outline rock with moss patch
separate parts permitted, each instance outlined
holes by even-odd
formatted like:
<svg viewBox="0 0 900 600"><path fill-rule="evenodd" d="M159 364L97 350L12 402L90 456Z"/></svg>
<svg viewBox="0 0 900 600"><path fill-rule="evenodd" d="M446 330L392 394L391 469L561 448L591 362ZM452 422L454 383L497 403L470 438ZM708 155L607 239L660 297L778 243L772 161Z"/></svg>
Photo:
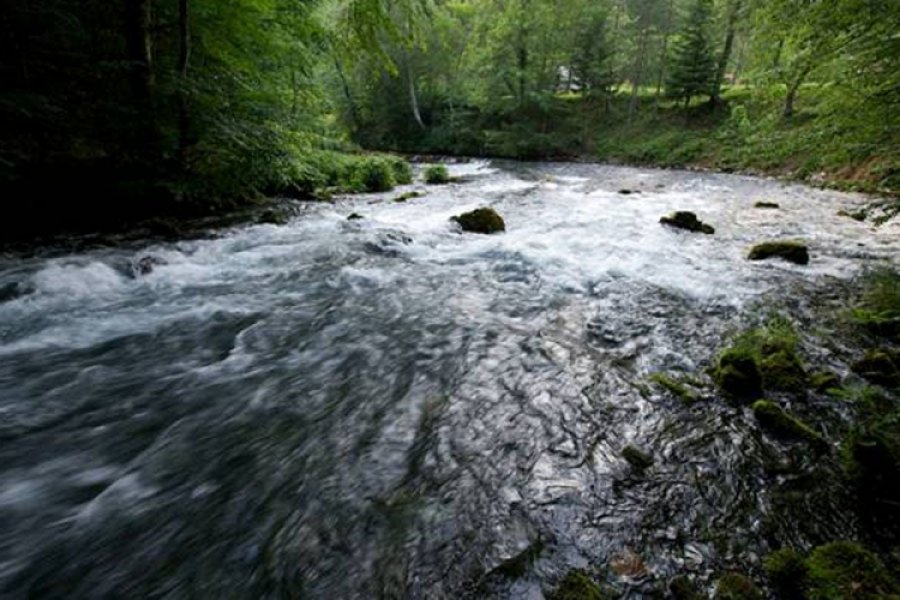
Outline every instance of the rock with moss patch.
<svg viewBox="0 0 900 600"><path fill-rule="evenodd" d="M695 213L687 211L678 211L669 216L661 217L660 223L668 226L693 232L697 232L707 234L714 234L715 231L713 227L700 221L697 217Z"/></svg>
<svg viewBox="0 0 900 600"><path fill-rule="evenodd" d="M754 204L754 208L763 209L780 209L780 205L778 203L766 201L759 201Z"/></svg>
<svg viewBox="0 0 900 600"><path fill-rule="evenodd" d="M689 405L698 401L699 397L697 393L690 389L682 382L664 373L654 373L649 377L650 381L658 385L674 395L681 400L684 404Z"/></svg>
<svg viewBox="0 0 900 600"><path fill-rule="evenodd" d="M823 438L810 427L795 417L786 412L773 402L766 400L759 400L753 404L752 409L756 419L764 429L781 438L805 440L817 444L824 444Z"/></svg>
<svg viewBox="0 0 900 600"><path fill-rule="evenodd" d="M740 400L756 400L762 395L762 376L756 361L752 355L739 349L728 349L721 355L713 375L717 385L727 395Z"/></svg>
<svg viewBox="0 0 900 600"><path fill-rule="evenodd" d="M633 445L627 445L622 451L622 456L635 471L644 471L655 463L652 456Z"/></svg>
<svg viewBox="0 0 900 600"><path fill-rule="evenodd" d="M459 224L463 231L485 234L505 231L505 222L497 212L490 208L477 208L472 211L451 218L451 220Z"/></svg>
<svg viewBox="0 0 900 600"><path fill-rule="evenodd" d="M809 255L807 245L801 242L793 241L772 241L760 243L752 247L748 255L748 259L753 261L764 260L771 258L779 258L792 263L800 265L805 265L809 263Z"/></svg>
<svg viewBox="0 0 900 600"><path fill-rule="evenodd" d="M854 486L858 500L862 506L865 518L878 529L885 532L900 533L900 512L896 508L900 503L900 411L893 411L874 420L861 423L847 436L841 448L845 471L850 482Z"/></svg>
<svg viewBox="0 0 900 600"><path fill-rule="evenodd" d="M792 548L786 547L769 554L764 561L764 567L768 579L773 589L778 592L780 598L784 600L803 600L807 576L807 567L805 557L798 551Z"/></svg>
<svg viewBox="0 0 900 600"><path fill-rule="evenodd" d="M753 582L744 575L737 573L728 573L718 580L714 596L715 600L763 600L763 595Z"/></svg>
<svg viewBox="0 0 900 600"><path fill-rule="evenodd" d="M569 572L553 591L546 595L547 600L607 600L611 597L604 592L602 588L592 580L590 576L583 570L576 569Z"/></svg>
<svg viewBox="0 0 900 600"><path fill-rule="evenodd" d="M273 209L268 209L261 213L256 221L261 224L284 225L289 221L289 215L284 211Z"/></svg>
<svg viewBox="0 0 900 600"><path fill-rule="evenodd" d="M411 199L418 198L424 196L423 192L415 190L406 192L397 196L393 199L394 202L401 203Z"/></svg>
<svg viewBox="0 0 900 600"><path fill-rule="evenodd" d="M807 597L811 600L883 600L900 597L900 588L879 557L856 543L847 541L840 541L817 547L811 554L807 562L808 570L808 580Z"/></svg>
<svg viewBox="0 0 900 600"><path fill-rule="evenodd" d="M763 379L763 388L798 393L805 390L808 378L804 368L798 356L792 349L780 348L767 349L763 348L759 366Z"/></svg>
<svg viewBox="0 0 900 600"><path fill-rule="evenodd" d="M822 371L811 374L809 378L809 383L813 389L819 392L824 392L831 389L839 388L841 385L840 377L835 373L828 371Z"/></svg>
<svg viewBox="0 0 900 600"><path fill-rule="evenodd" d="M869 349L862 358L854 363L851 367L854 372L874 383L887 387L900 387L900 352L887 349Z"/></svg>

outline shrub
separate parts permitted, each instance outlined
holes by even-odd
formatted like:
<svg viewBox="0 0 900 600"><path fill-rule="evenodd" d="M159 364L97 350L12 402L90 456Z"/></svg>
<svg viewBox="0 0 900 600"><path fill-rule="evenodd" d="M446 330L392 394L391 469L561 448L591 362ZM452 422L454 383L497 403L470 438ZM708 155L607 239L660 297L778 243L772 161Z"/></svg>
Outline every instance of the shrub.
<svg viewBox="0 0 900 600"><path fill-rule="evenodd" d="M441 184L449 182L450 180L449 172L446 166L442 164L428 166L424 173L424 178L427 184Z"/></svg>

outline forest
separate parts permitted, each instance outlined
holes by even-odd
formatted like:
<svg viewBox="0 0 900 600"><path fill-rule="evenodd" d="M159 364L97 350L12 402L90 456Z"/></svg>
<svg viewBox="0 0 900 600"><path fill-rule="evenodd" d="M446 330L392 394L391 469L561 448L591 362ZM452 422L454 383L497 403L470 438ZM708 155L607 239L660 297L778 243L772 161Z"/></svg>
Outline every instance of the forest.
<svg viewBox="0 0 900 600"><path fill-rule="evenodd" d="M584 160L771 173L843 188L892 194L900 187L900 37L900 9L893 0L566 0L449 0L239 0L226 5L205 0L41 1L10 0L3 9L0 186L28 214L11 225L7 234L85 224L112 224L160 215L194 215L231 209L265 194L311 197L328 188L352 188L359 175L364 151Z"/></svg>

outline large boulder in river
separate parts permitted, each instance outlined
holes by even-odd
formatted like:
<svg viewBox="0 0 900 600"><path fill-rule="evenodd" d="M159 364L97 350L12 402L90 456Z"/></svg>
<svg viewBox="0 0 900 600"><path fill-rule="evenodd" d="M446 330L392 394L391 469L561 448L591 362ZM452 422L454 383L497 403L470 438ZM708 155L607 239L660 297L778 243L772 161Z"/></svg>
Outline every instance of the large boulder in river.
<svg viewBox="0 0 900 600"><path fill-rule="evenodd" d="M770 258L780 258L789 262L800 265L806 265L809 261L808 247L804 243L796 241L772 241L760 243L752 247L748 255L748 260L764 260Z"/></svg>
<svg viewBox="0 0 900 600"><path fill-rule="evenodd" d="M505 231L505 222L497 212L490 208L483 207L451 218L451 220L459 224L463 231L486 234Z"/></svg>
<svg viewBox="0 0 900 600"><path fill-rule="evenodd" d="M697 217L695 213L687 211L678 211L669 216L662 217L659 223L669 226L693 232L697 232L707 234L713 234L715 231L713 227L700 221Z"/></svg>

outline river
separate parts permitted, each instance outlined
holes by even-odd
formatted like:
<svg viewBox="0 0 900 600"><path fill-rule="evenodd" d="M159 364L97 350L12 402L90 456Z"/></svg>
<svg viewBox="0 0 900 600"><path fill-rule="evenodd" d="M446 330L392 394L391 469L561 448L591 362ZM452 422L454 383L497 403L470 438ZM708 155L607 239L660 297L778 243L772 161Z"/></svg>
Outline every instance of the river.
<svg viewBox="0 0 900 600"><path fill-rule="evenodd" d="M766 447L748 411L710 395L690 408L646 382L651 372L683 370L701 376L711 357L761 303L794 304L850 279L868 264L898 262L900 237L896 223L877 228L835 214L865 203L865 197L737 176L576 164L519 164L482 161L450 166L460 181L446 186L406 186L399 191L342 198L333 204L299 204L289 224L237 227L197 239L132 243L77 252L0 256L0 591L4 598L539 598L569 569L618 565L607 579L625 598L653 597L667 577L686 572L704 582L726 567L758 568L759 559L777 541L809 535L788 525L767 521ZM807 240L812 260L806 267L777 261L747 262L747 247L758 241L786 237ZM490 236L458 233L449 217L479 206L493 206L506 219L507 232ZM717 229L715 235L686 234L657 223L666 212L689 209ZM854 524L825 502L812 511L816 526L836 535L853 531ZM626 443L653 453L655 464L642 475L620 457ZM391 198L412 187L427 194L400 204ZM134 267L146 255L158 261L143 275ZM509 558L527 556L524 567L511 574ZM778 211L754 208L756 200L780 203Z"/></svg>

